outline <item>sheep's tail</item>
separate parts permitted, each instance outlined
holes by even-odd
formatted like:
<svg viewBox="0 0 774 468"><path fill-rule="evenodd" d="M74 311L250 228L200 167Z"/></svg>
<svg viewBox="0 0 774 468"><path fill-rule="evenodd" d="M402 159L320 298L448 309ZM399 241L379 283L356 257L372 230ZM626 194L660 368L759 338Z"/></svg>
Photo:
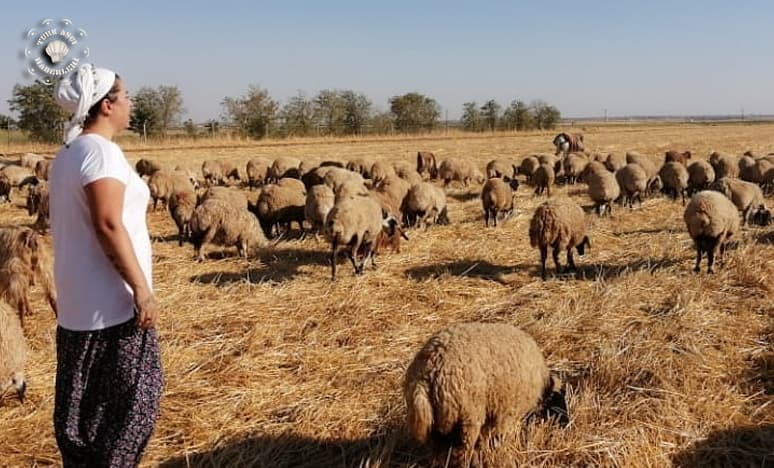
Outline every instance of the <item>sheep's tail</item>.
<svg viewBox="0 0 774 468"><path fill-rule="evenodd" d="M429 439L433 424L433 411L426 382L413 382L407 392L407 424L409 433L420 443L424 443Z"/></svg>
<svg viewBox="0 0 774 468"><path fill-rule="evenodd" d="M548 235L553 226L552 220L547 214L544 207L540 206L537 210L530 223L529 234L531 247L535 248L541 245L546 245L550 244L550 239L548 239Z"/></svg>

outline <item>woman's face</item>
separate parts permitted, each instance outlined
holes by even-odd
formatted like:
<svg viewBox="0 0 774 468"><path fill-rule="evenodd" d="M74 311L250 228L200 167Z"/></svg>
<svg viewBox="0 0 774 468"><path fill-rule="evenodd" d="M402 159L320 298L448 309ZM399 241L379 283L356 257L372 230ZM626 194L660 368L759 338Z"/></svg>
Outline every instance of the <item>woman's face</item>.
<svg viewBox="0 0 774 468"><path fill-rule="evenodd" d="M115 129L120 131L129 128L132 104L132 103L122 78L117 78L116 83L118 90L117 94L118 96L115 102L111 103L111 121Z"/></svg>

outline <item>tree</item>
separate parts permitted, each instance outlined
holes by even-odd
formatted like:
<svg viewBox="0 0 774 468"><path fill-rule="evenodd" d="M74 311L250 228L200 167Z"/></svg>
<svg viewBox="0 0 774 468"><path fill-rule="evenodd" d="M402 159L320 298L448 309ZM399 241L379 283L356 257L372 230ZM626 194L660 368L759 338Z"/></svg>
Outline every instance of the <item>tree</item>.
<svg viewBox="0 0 774 468"><path fill-rule="evenodd" d="M436 101L433 99L418 93L409 93L399 96L394 96L389 99L390 109L395 118L395 126L396 130L404 132L418 132L422 130L428 131L433 129L438 123L440 115L440 108Z"/></svg>
<svg viewBox="0 0 774 468"><path fill-rule="evenodd" d="M165 136L170 128L179 122L181 116L184 111L182 94L177 86L167 86L161 85L156 88L142 87L136 93L133 99L133 107L130 122L131 128L137 132L145 131L150 135L158 135Z"/></svg>
<svg viewBox="0 0 774 468"><path fill-rule="evenodd" d="M343 104L344 112L344 116L343 121L345 134L360 134L370 118L371 112L371 101L364 94L355 92L350 90L344 90L339 94Z"/></svg>
<svg viewBox="0 0 774 468"><path fill-rule="evenodd" d="M189 118L189 119L185 121L183 125L186 133L189 137L194 137L194 138L198 136L198 130L195 124L192 119Z"/></svg>
<svg viewBox="0 0 774 468"><path fill-rule="evenodd" d="M346 114L344 101L336 90L327 89L319 91L317 95L314 99L315 119L324 129L323 134L333 135L343 133L345 114Z"/></svg>
<svg viewBox="0 0 774 468"><path fill-rule="evenodd" d="M500 115L501 107L493 98L484 104L481 108L481 116L486 127L491 131L495 131Z"/></svg>
<svg viewBox="0 0 774 468"><path fill-rule="evenodd" d="M392 132L394 128L393 114L389 112L377 112L372 114L369 120L373 133L378 134L388 134Z"/></svg>
<svg viewBox="0 0 774 468"><path fill-rule="evenodd" d="M531 105L532 111L537 128L541 130L548 129L553 129L559 121L561 117L559 110L555 107L549 105L545 102L541 100L535 100Z"/></svg>
<svg viewBox="0 0 774 468"><path fill-rule="evenodd" d="M0 129L5 129L12 128L16 126L16 122L10 117L2 114L0 114Z"/></svg>
<svg viewBox="0 0 774 468"><path fill-rule="evenodd" d="M254 85L250 85L245 96L235 98L227 96L221 103L224 109L224 117L226 121L238 127L243 134L253 138L262 138L268 135L271 130L278 111L278 104L270 96L266 90Z"/></svg>
<svg viewBox="0 0 774 468"><path fill-rule="evenodd" d="M461 122L464 130L477 132L483 130L482 117L476 102L467 102L463 104L463 113L461 118Z"/></svg>
<svg viewBox="0 0 774 468"><path fill-rule="evenodd" d="M305 136L309 135L313 132L315 125L315 113L314 104L303 92L299 91L297 95L293 97L285 104L280 112L282 134L288 136Z"/></svg>
<svg viewBox="0 0 774 468"><path fill-rule="evenodd" d="M69 115L56 102L53 96L53 87L37 80L29 86L15 85L12 92L12 98L8 101L10 110L19 114L17 124L19 129L29 132L30 137L33 141L54 142L62 142L64 124L68 121Z"/></svg>
<svg viewBox="0 0 774 468"><path fill-rule="evenodd" d="M520 100L513 100L508 108L504 111L501 123L505 128L511 130L524 131L533 128L534 120L529 107L527 104Z"/></svg>

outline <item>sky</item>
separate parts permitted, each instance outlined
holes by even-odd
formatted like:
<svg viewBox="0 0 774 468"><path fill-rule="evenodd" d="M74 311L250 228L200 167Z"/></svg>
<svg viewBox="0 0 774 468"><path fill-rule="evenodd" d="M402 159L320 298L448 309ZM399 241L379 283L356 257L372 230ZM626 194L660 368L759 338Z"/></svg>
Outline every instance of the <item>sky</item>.
<svg viewBox="0 0 774 468"><path fill-rule="evenodd" d="M287 1L277 2L219 0L176 2L136 0L131 2L16 0L2 4L0 20L0 56L4 61L0 78L0 114L9 114L8 104L14 84L31 84L21 53L25 46L24 33L47 18L72 20L74 25L87 31L91 62L119 72L131 92L142 86L177 85L182 92L188 117L199 123L221 115L223 97L244 95L251 84L264 88L281 103L301 91L312 97L321 89L350 89L368 95L376 110L388 110L389 97L415 91L435 99L449 118L459 118L464 102L494 99L504 106L517 98L528 102L539 98L559 108L564 117L616 116L652 115L774 114L774 2L766 1L575 1L532 2L524 1L335 1Z"/></svg>

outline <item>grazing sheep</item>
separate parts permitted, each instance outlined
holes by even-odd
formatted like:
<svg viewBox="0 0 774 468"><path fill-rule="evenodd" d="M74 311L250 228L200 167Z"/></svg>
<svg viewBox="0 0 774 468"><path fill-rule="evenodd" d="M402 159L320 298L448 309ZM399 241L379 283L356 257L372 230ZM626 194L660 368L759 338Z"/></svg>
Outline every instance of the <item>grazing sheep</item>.
<svg viewBox="0 0 774 468"><path fill-rule="evenodd" d="M320 166L309 171L302 175L301 180L305 187L308 189L315 185L324 184L324 177L331 171L337 169L343 169L336 166Z"/></svg>
<svg viewBox="0 0 774 468"><path fill-rule="evenodd" d="M476 446L489 446L491 441L513 437L525 419L531 415L548 416L557 415L560 424L566 425L569 420L565 396L560 379L551 375L539 346L531 336L512 325L501 323L464 323L454 325L433 335L416 355L406 371L403 390L407 408L407 428L413 438L421 443L433 442L434 463L442 465L451 449L450 466L469 467Z"/></svg>
<svg viewBox="0 0 774 468"><path fill-rule="evenodd" d="M20 402L24 402L27 387L24 369L25 368L28 349L26 340L19 322L13 315L13 312L8 305L0 301L0 397L9 389L13 387Z"/></svg>
<svg viewBox="0 0 774 468"><path fill-rule="evenodd" d="M34 170L34 174L38 179L47 181L49 178L50 171L53 161L49 159L43 159L45 160L38 161L35 166Z"/></svg>
<svg viewBox="0 0 774 468"><path fill-rule="evenodd" d="M12 187L18 187L25 183L29 183L30 179L31 178L35 177L31 169L25 167L14 165L9 165L0 170L0 172L6 176Z"/></svg>
<svg viewBox="0 0 774 468"><path fill-rule="evenodd" d="M494 159L489 162L486 167L486 175L487 179L508 177L509 179L513 179L517 175L515 165L510 161L503 159Z"/></svg>
<svg viewBox="0 0 774 468"><path fill-rule="evenodd" d="M677 162L687 167L687 162L692 156L690 151L680 152L676 150L670 150L665 152L665 156L664 163Z"/></svg>
<svg viewBox="0 0 774 468"><path fill-rule="evenodd" d="M366 159L362 158L358 158L348 162L345 167L347 171L348 170L357 174L366 179L370 179L371 175L370 171L373 164L372 162Z"/></svg>
<svg viewBox="0 0 774 468"><path fill-rule="evenodd" d="M615 173L624 167L628 164L626 155L624 154L614 152L608 154L603 163L606 169L611 172Z"/></svg>
<svg viewBox="0 0 774 468"><path fill-rule="evenodd" d="M683 164L676 162L670 162L663 165L659 172L659 176L663 184L663 188L664 192L671 196L673 200L677 199L678 194L680 194L682 200L682 204L685 205L685 196L688 188L689 174L687 169Z"/></svg>
<svg viewBox="0 0 774 468"><path fill-rule="evenodd" d="M56 295L53 282L52 266L49 254L40 244L38 234L30 228L22 227L5 227L0 229L0 296L4 297L7 302L17 308L20 324L24 327L24 317L31 314L29 303L29 287L37 282L43 287L50 306L56 315Z"/></svg>
<svg viewBox="0 0 774 468"><path fill-rule="evenodd" d="M318 167L330 167L345 168L345 164L339 161L330 160L326 160L326 161L321 162ZM308 172L309 171L304 171L304 173Z"/></svg>
<svg viewBox="0 0 774 468"><path fill-rule="evenodd" d="M195 192L184 190L180 190L172 193L168 200L167 207L178 229L178 243L181 247L184 241L189 241L191 233L190 222L197 204L197 198ZM247 202L245 200L245 207Z"/></svg>
<svg viewBox="0 0 774 468"><path fill-rule="evenodd" d="M753 158L749 156L745 155L738 159L739 176L742 180L755 183L759 183L760 181L756 167L757 161Z"/></svg>
<svg viewBox="0 0 774 468"><path fill-rule="evenodd" d="M230 179L240 180L240 176L237 168L230 162L219 160L207 160L203 162L201 170L204 178L205 184L208 187L215 185L226 185Z"/></svg>
<svg viewBox="0 0 774 468"><path fill-rule="evenodd" d="M168 200L172 193L179 191L188 191L193 192L194 188L189 178L185 173L177 171L168 171L163 169L155 172L149 177L148 184L151 198L153 201L153 211L157 209L158 202L162 201L165 206L168 204Z"/></svg>
<svg viewBox="0 0 774 468"><path fill-rule="evenodd" d="M250 209L258 218L261 227L267 238L273 238L275 230L278 236L280 232L280 225L285 225L287 231L290 230L291 223L295 221L303 232L303 222L305 217L306 189L299 180L297 185L287 181L294 179L282 179L277 183L264 186L255 205L250 205Z"/></svg>
<svg viewBox="0 0 774 468"><path fill-rule="evenodd" d="M239 255L246 259L251 248L257 248L265 246L267 242L257 220L254 215L244 208L237 207L225 201L213 198L207 200L195 208L190 221L190 241L194 247L197 260L202 262L205 258L204 247L210 243L228 246L236 246Z"/></svg>
<svg viewBox="0 0 774 468"><path fill-rule="evenodd" d="M382 195L389 200L390 205L395 206L399 209L395 212L391 213L400 219L402 218L400 208L408 192L413 184L397 176L392 176L384 179L381 184L374 188L373 192Z"/></svg>
<svg viewBox="0 0 774 468"><path fill-rule="evenodd" d="M631 163L620 169L615 173L615 177L621 190L621 203L630 207L628 208L632 208L635 197L641 206L642 204L642 195L647 189L648 177L645 171L640 165Z"/></svg>
<svg viewBox="0 0 774 468"><path fill-rule="evenodd" d="M29 216L38 215L34 224L34 228L44 233L50 226L49 197L49 190L48 183L44 180L40 180L37 184L31 185L28 191L27 198L27 208Z"/></svg>
<svg viewBox="0 0 774 468"><path fill-rule="evenodd" d="M264 158L253 158L246 163L246 173L248 181L248 186L251 190L266 183L270 176L272 164L273 163Z"/></svg>
<svg viewBox="0 0 774 468"><path fill-rule="evenodd" d="M235 188L214 186L208 188L202 195L198 197L196 205L198 205L203 203L209 199L218 199L240 208L248 208L248 200L246 194Z"/></svg>
<svg viewBox="0 0 774 468"><path fill-rule="evenodd" d="M10 194L11 194L12 185L8 177L4 173L0 172L0 198L3 198L5 202L11 202Z"/></svg>
<svg viewBox="0 0 774 468"><path fill-rule="evenodd" d="M766 208L763 193L759 185L733 178L723 177L710 184L710 189L720 192L730 199L737 208L742 214L742 224L745 225L751 221L755 221L759 224L764 225L768 224L771 220L771 212Z"/></svg>
<svg viewBox="0 0 774 468"><path fill-rule="evenodd" d="M323 178L323 183L332 188L334 192L338 191L339 187L347 183L358 183L365 186L365 180L361 174L346 169L334 168L329 168Z"/></svg>
<svg viewBox="0 0 774 468"><path fill-rule="evenodd" d="M574 185L589 162L587 158L584 156L572 153L563 159L563 168L567 183L573 185Z"/></svg>
<svg viewBox="0 0 774 468"><path fill-rule="evenodd" d="M699 191L706 190L715 179L715 173L713 168L708 162L701 160L697 160L690 164L687 168L689 176L688 189L689 195Z"/></svg>
<svg viewBox="0 0 774 468"><path fill-rule="evenodd" d="M323 230L325 226L325 222L328 214L335 204L335 195L332 189L326 185L320 184L311 187L307 193L304 212L306 221L311 225L311 229L316 238Z"/></svg>
<svg viewBox="0 0 774 468"><path fill-rule="evenodd" d="M601 216L605 214L612 215L612 202L616 200L621 195L621 190L615 175L606 170L600 171L596 170L592 170L585 173L584 179L588 186L588 193L591 199L595 203L594 207L597 213Z"/></svg>
<svg viewBox="0 0 774 468"><path fill-rule="evenodd" d="M573 134L564 132L559 134L554 138L553 143L556 148L555 155L563 154L565 156L571 152L584 152L584 137L581 133Z"/></svg>
<svg viewBox="0 0 774 468"><path fill-rule="evenodd" d="M302 175L301 170L301 166L302 162L296 158L283 156L278 158L273 162L269 173L271 182L275 182L283 178L291 178L300 179Z"/></svg>
<svg viewBox="0 0 774 468"><path fill-rule="evenodd" d="M480 170L476 167L474 163L466 159L448 158L441 163L438 169L438 178L444 181L444 186L448 186L453 181L458 181L463 183L467 188L472 180L480 184L484 182L484 177Z"/></svg>
<svg viewBox="0 0 774 468"><path fill-rule="evenodd" d="M372 164L370 171L371 178L373 185L377 185L387 177L396 175L394 168L391 164L383 161L377 161Z"/></svg>
<svg viewBox="0 0 774 468"><path fill-rule="evenodd" d="M427 173L429 178L434 181L438 176L438 168L435 155L432 152L420 151L417 154L417 159L416 172L423 176Z"/></svg>
<svg viewBox="0 0 774 468"><path fill-rule="evenodd" d="M495 177L488 179L483 188L481 196L485 220L485 226L488 227L491 215L495 227L497 227L497 219L499 213L503 213L505 219L513 213L514 207L513 201L514 193L518 188L519 184L517 180L506 177L502 178Z"/></svg>
<svg viewBox="0 0 774 468"><path fill-rule="evenodd" d="M395 171L396 175L402 179L408 181L412 185L423 181L422 177L416 170L416 169L412 163L405 161L398 161L393 164Z"/></svg>
<svg viewBox="0 0 774 468"><path fill-rule="evenodd" d="M153 175L157 171L162 169L162 165L155 161L147 159L141 159L135 164L136 171L140 177Z"/></svg>
<svg viewBox="0 0 774 468"><path fill-rule="evenodd" d="M338 186L334 191L337 202L346 198L351 198L361 196L368 196L370 192L364 184L355 180L350 180Z"/></svg>
<svg viewBox="0 0 774 468"><path fill-rule="evenodd" d="M699 273L702 254L706 251L708 262L708 273L713 273L714 258L717 254L722 264L726 244L739 230L740 219L737 208L725 195L714 191L701 191L694 195L685 210L684 217L689 233L695 244L697 255L694 271Z"/></svg>
<svg viewBox="0 0 774 468"><path fill-rule="evenodd" d="M332 246L331 257L331 279L336 280L336 258L340 246L348 247L347 255L353 265L356 275L362 274L365 265L369 259L373 261L373 251L379 234L383 229L394 230L398 221L391 217L384 219L382 209L378 202L373 197L365 196L366 197L348 198L336 203L327 215L325 233Z"/></svg>
<svg viewBox="0 0 774 468"><path fill-rule="evenodd" d="M534 193L537 195L541 195L545 192L547 197L550 197L550 189L555 180L555 172L553 166L547 163L541 163L537 168L532 176L531 182L536 186Z"/></svg>
<svg viewBox="0 0 774 468"><path fill-rule="evenodd" d="M424 225L426 229L432 220L432 224L449 224L446 195L442 189L428 182L423 182L411 187L403 201L401 208L404 218L404 224L409 227Z"/></svg>
<svg viewBox="0 0 774 468"><path fill-rule="evenodd" d="M563 273L559 260L559 253L564 249L567 253L568 271L575 271L575 266L572 253L574 247L580 256L584 256L586 248L591 248L590 240L586 233L587 225L585 215L581 207L568 199L560 199L546 201L537 208L530 222L529 232L531 247L539 247L541 258L541 279L546 280L546 261L549 246L553 249L552 254L557 274Z"/></svg>
<svg viewBox="0 0 774 468"><path fill-rule="evenodd" d="M522 175L526 178L527 182L532 182L532 176L540 165L540 160L535 156L527 156L526 158L522 159L516 171L517 173Z"/></svg>
<svg viewBox="0 0 774 468"><path fill-rule="evenodd" d="M34 169L38 162L45 160L44 156L31 153L26 153L21 156L19 161L19 165L26 168L30 169Z"/></svg>
<svg viewBox="0 0 774 468"><path fill-rule="evenodd" d="M712 152L709 157L709 161L715 171L716 177L718 179L725 177L739 177L739 163L736 157L732 155L716 152Z"/></svg>

